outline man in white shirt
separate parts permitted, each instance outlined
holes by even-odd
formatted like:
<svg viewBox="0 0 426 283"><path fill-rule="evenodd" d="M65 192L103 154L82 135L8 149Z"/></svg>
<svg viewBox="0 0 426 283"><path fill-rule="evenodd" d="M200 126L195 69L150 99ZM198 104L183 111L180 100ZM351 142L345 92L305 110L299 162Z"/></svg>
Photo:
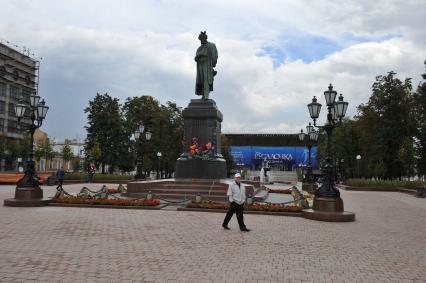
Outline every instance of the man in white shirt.
<svg viewBox="0 0 426 283"><path fill-rule="evenodd" d="M238 222L241 232L249 232L251 229L247 229L244 223L243 211L244 207L244 203L246 198L245 187L240 183L241 177L240 173L236 173L234 177L234 182L231 183L228 188L227 195L228 199L230 203L230 207L225 217L222 227L227 230L229 230L228 224L232 217L235 211L237 217Z"/></svg>

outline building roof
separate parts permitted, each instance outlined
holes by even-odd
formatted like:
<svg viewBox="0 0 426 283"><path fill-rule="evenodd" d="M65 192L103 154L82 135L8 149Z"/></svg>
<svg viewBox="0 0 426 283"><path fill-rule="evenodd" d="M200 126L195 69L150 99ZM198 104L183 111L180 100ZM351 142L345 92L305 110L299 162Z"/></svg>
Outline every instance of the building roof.
<svg viewBox="0 0 426 283"><path fill-rule="evenodd" d="M306 142L300 142L298 139L298 134L266 134L268 133L260 134L234 134L230 133L225 135L229 141L231 146L306 146Z"/></svg>

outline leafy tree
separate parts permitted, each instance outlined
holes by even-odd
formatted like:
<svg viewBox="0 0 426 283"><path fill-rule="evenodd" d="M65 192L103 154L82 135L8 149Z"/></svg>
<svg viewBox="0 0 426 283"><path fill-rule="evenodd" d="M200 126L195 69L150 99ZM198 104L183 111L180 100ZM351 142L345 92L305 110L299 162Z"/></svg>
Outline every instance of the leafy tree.
<svg viewBox="0 0 426 283"><path fill-rule="evenodd" d="M398 159L401 163L403 172L406 172L406 177L410 177L414 175L415 157L415 151L413 139L408 137L403 140L403 141L398 152Z"/></svg>
<svg viewBox="0 0 426 283"><path fill-rule="evenodd" d="M118 99L112 97L106 93L102 95L98 93L92 101L89 101L89 106L85 109L85 113L87 113L88 126L86 126L87 132L86 145L85 143L86 152L90 152L97 146L96 143L98 143L100 151L99 159L97 161L102 165L102 173L105 173L105 165L109 164L109 170L111 174L115 168L119 165L120 156L128 150L128 143L130 135L125 126L124 120L122 118Z"/></svg>
<svg viewBox="0 0 426 283"><path fill-rule="evenodd" d="M426 176L426 82L424 82L418 85L416 92L414 94L415 107L414 108L415 112L416 126L416 133L415 137L416 143L417 167L417 171L419 176ZM426 73L421 76L426 80ZM426 60L425 63L426 66Z"/></svg>
<svg viewBox="0 0 426 283"><path fill-rule="evenodd" d="M66 164L73 159L74 155L72 151L71 145L71 141L67 139L65 139L61 154L62 154L62 158L65 162Z"/></svg>
<svg viewBox="0 0 426 283"><path fill-rule="evenodd" d="M91 161L95 162L95 165L99 165L99 164L101 160L101 150L100 145L98 141L94 140L90 148L88 148L87 153L87 159L90 161ZM85 168L88 167L89 163L89 162L85 162Z"/></svg>
<svg viewBox="0 0 426 283"><path fill-rule="evenodd" d="M396 73L390 72L385 76L378 76L372 87L373 92L367 104L361 104L358 108L358 132L360 135L360 144L362 144L362 167L367 169L367 173L374 172L374 166L379 162L383 161L385 166L385 178L400 178L404 173L404 166L398 156L401 147L405 139L413 137L415 130L415 122L412 110L413 106L413 98L411 94L412 86L410 78L402 81L395 77Z"/></svg>
<svg viewBox="0 0 426 283"><path fill-rule="evenodd" d="M136 153L143 154L144 168L148 171L157 170L158 165L157 152L162 152L161 163L161 169L166 172L167 177L171 177L172 172L174 172L176 160L182 152L181 144L180 144L183 134L183 126L182 109L172 102L168 101L166 105L162 105L154 98L150 96L142 96L127 99L123 107L123 112L126 122L127 128L131 133L135 131L137 127L142 123L145 127L145 131L150 131L152 135L151 141L146 141L144 132L141 136L139 140L135 142L134 146Z"/></svg>
<svg viewBox="0 0 426 283"><path fill-rule="evenodd" d="M156 153L162 150L160 135L160 128L161 124L160 120L161 112L160 104L156 99L151 96L142 96L138 97L127 98L127 99L123 106L123 115L126 122L126 127L130 133L134 133L137 128L141 123L145 126L145 131L149 131L152 133L152 137L150 141L145 140L145 133L141 134L140 140L134 142L134 155L139 154L143 154L144 165L144 169L148 172L156 170L157 158Z"/></svg>
<svg viewBox="0 0 426 283"><path fill-rule="evenodd" d="M172 172L174 172L177 158L181 155L182 151L181 143L183 135L183 124L182 109L172 102L168 101L166 104L161 107L163 115L162 115L164 120L162 124L164 130L160 133L162 136L163 145L162 147L165 153L163 160L164 160L164 169L167 175L167 177L171 177Z"/></svg>
<svg viewBox="0 0 426 283"><path fill-rule="evenodd" d="M356 122L348 118L344 118L339 126L335 128L333 132L332 143L333 158L335 162L335 168L337 169L347 177L354 177L356 172L357 167L356 160L356 155L360 153L359 139L359 135L356 128ZM327 143L327 135L323 132L321 132L318 139L318 149L317 158L320 162L325 156L326 147Z"/></svg>
<svg viewBox="0 0 426 283"><path fill-rule="evenodd" d="M385 165L383 161L381 160L375 164L374 170L375 176L379 179L383 179L385 175Z"/></svg>

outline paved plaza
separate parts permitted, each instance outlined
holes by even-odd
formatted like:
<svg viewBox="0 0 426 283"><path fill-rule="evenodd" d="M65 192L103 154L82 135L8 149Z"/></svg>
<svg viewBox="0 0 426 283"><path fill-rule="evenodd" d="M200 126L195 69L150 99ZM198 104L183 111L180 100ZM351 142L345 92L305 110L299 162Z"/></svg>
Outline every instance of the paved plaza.
<svg viewBox="0 0 426 283"><path fill-rule="evenodd" d="M28 208L0 207L0 282L326 282L426 282L426 200L400 193L358 192L343 192L345 209L356 213L356 221L351 223L330 223L313 221L297 217L245 215L246 223L252 231L248 233L240 233L235 218L231 220L229 232L220 227L225 214L165 210L103 209L52 207ZM0 186L0 197L2 201L13 196L13 186ZM64 186L66 190L75 192L85 184ZM45 187L45 196L53 196L54 187ZM101 185L90 185L91 189L98 189Z"/></svg>

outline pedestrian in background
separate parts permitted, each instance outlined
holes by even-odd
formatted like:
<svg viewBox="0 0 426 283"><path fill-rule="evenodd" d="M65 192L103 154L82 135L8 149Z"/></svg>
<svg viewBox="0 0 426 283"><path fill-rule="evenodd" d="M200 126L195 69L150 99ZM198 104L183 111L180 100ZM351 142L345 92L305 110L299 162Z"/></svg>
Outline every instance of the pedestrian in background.
<svg viewBox="0 0 426 283"><path fill-rule="evenodd" d="M62 166L60 167L62 168L58 168L56 173L57 181L58 179L58 184L57 189L60 188L62 188L63 183L65 175L65 172Z"/></svg>
<svg viewBox="0 0 426 283"><path fill-rule="evenodd" d="M91 183L93 179L95 173L95 169L93 165L90 164L88 167L87 174L88 172L88 182Z"/></svg>

